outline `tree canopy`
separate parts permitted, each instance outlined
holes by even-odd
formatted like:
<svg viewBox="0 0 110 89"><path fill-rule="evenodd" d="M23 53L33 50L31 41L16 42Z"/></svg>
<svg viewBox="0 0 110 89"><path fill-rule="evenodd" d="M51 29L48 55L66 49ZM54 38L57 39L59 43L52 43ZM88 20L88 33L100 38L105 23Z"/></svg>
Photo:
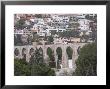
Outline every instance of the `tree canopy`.
<svg viewBox="0 0 110 89"><path fill-rule="evenodd" d="M76 61L76 66L75 75L80 76L96 76L97 74L97 46L96 45L98 44L94 43L91 43L93 44L88 44L81 48L80 50L78 59Z"/></svg>
<svg viewBox="0 0 110 89"><path fill-rule="evenodd" d="M21 19L17 21L14 26L15 26L16 29L23 29L24 28L25 20L26 19Z"/></svg>
<svg viewBox="0 0 110 89"><path fill-rule="evenodd" d="M47 55L50 57L52 54L52 50L49 46L47 49Z"/></svg>
<svg viewBox="0 0 110 89"><path fill-rule="evenodd" d="M68 37L66 38L75 37L79 37L79 32L76 30L66 30L68 31L59 32L59 36L62 37Z"/></svg>
<svg viewBox="0 0 110 89"><path fill-rule="evenodd" d="M49 57L49 66L52 68L56 67L55 60L54 53L50 47L48 48L47 49L47 54Z"/></svg>
<svg viewBox="0 0 110 89"><path fill-rule="evenodd" d="M31 75L34 76L54 76L55 75L55 71L50 68L49 66L44 63L43 58L43 54L40 53L39 49L36 48L34 55L32 56L30 60L32 61L30 61L31 69Z"/></svg>
<svg viewBox="0 0 110 89"><path fill-rule="evenodd" d="M55 75L55 71L54 70L50 68L51 67L45 64L47 63L44 63L43 59L43 55L41 51L40 53L41 49L37 49L37 47L33 55L32 54L29 62L27 62L22 59L15 59L14 62L14 75L17 76L54 76Z"/></svg>
<svg viewBox="0 0 110 89"><path fill-rule="evenodd" d="M29 76L31 73L29 64L24 60L22 59L14 59L14 75L17 76Z"/></svg>

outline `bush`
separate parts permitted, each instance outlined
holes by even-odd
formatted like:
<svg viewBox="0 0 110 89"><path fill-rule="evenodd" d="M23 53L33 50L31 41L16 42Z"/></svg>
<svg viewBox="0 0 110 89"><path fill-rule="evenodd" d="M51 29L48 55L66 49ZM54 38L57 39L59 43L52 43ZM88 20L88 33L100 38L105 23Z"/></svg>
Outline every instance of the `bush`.
<svg viewBox="0 0 110 89"><path fill-rule="evenodd" d="M37 63L32 65L31 63L31 65L23 60L24 59L14 59L14 75L17 76L55 76L55 71L48 66L44 63L41 63L37 64Z"/></svg>
<svg viewBox="0 0 110 89"><path fill-rule="evenodd" d="M47 65L43 62L43 54L40 54L39 49L36 48L35 52L33 56L31 56L29 63L22 59L14 59L14 75L17 76L54 76L55 75L55 71L52 69Z"/></svg>
<svg viewBox="0 0 110 89"><path fill-rule="evenodd" d="M22 59L14 59L14 75L17 76L30 76L31 75L30 68L30 67L27 62L26 62Z"/></svg>
<svg viewBox="0 0 110 89"><path fill-rule="evenodd" d="M79 56L77 60L76 61L76 66L75 75L82 76L96 76L97 74L97 48L96 43L92 43L92 44L85 45L84 47L80 49Z"/></svg>
<svg viewBox="0 0 110 89"><path fill-rule="evenodd" d="M51 68L55 68L56 66L56 62L52 61L51 62L50 60L49 65Z"/></svg>
<svg viewBox="0 0 110 89"><path fill-rule="evenodd" d="M32 65L31 70L31 75L34 76L55 76L55 71L45 64L41 63L37 64Z"/></svg>

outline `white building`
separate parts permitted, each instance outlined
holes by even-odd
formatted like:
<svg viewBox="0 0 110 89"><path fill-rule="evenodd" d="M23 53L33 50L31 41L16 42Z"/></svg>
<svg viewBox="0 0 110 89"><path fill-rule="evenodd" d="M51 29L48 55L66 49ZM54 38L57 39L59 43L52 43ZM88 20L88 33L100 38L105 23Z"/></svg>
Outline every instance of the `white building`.
<svg viewBox="0 0 110 89"><path fill-rule="evenodd" d="M66 31L66 29L46 29L48 33L49 32L53 31L60 32Z"/></svg>
<svg viewBox="0 0 110 89"><path fill-rule="evenodd" d="M80 26L79 25L79 29L82 31L85 31L90 30L89 27L90 20L84 19L79 19L78 22Z"/></svg>
<svg viewBox="0 0 110 89"><path fill-rule="evenodd" d="M54 29L50 28L52 29L46 29L45 31L48 37L49 36L51 35L51 31L62 32L67 30L65 29Z"/></svg>

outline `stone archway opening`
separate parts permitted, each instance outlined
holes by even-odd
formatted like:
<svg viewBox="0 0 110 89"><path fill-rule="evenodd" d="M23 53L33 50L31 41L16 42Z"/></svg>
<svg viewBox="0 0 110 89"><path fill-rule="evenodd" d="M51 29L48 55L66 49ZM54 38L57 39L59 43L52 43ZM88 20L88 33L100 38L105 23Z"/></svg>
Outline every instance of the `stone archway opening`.
<svg viewBox="0 0 110 89"><path fill-rule="evenodd" d="M43 50L40 46L39 51L42 56L43 54Z"/></svg>
<svg viewBox="0 0 110 89"><path fill-rule="evenodd" d="M41 47L38 49L40 55L39 56L40 58L39 62L42 63L44 62L43 50Z"/></svg>
<svg viewBox="0 0 110 89"><path fill-rule="evenodd" d="M29 51L30 58L29 62L31 63L34 56L34 52L35 52L34 48L31 48Z"/></svg>
<svg viewBox="0 0 110 89"><path fill-rule="evenodd" d="M56 54L57 58L57 68L60 69L62 68L62 51L61 47L58 47L56 50L57 56Z"/></svg>
<svg viewBox="0 0 110 89"><path fill-rule="evenodd" d="M20 54L19 50L16 48L14 51L14 55L17 56Z"/></svg>
<svg viewBox="0 0 110 89"><path fill-rule="evenodd" d="M73 53L73 51L71 47L69 47L71 46L67 47L66 52L67 52L68 60L68 67L70 68L74 67L72 65L72 61L73 57L72 59Z"/></svg>
<svg viewBox="0 0 110 89"><path fill-rule="evenodd" d="M29 52L29 53L31 57L34 53L34 49L32 47Z"/></svg>
<svg viewBox="0 0 110 89"><path fill-rule="evenodd" d="M71 60L72 58L73 51L71 47L69 47L71 46L67 47L66 51L68 56L68 59Z"/></svg>
<svg viewBox="0 0 110 89"><path fill-rule="evenodd" d="M23 48L22 51L22 59L26 61L26 48Z"/></svg>
<svg viewBox="0 0 110 89"><path fill-rule="evenodd" d="M79 46L77 50L78 56L80 53L81 46Z"/></svg>
<svg viewBox="0 0 110 89"><path fill-rule="evenodd" d="M47 49L47 54L49 58L48 61L50 67L52 68L56 68L56 64L55 59L54 52L49 46Z"/></svg>

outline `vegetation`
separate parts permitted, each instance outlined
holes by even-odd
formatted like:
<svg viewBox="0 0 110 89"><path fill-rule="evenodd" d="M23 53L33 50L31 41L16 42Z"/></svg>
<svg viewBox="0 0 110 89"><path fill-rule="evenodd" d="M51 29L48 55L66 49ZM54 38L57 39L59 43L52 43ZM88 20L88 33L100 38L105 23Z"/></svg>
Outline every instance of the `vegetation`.
<svg viewBox="0 0 110 89"><path fill-rule="evenodd" d="M31 74L30 67L28 63L22 59L14 59L14 75L17 76L29 76Z"/></svg>
<svg viewBox="0 0 110 89"><path fill-rule="evenodd" d="M62 51L61 47L58 47L56 50L58 56L58 60L61 60L62 58Z"/></svg>
<svg viewBox="0 0 110 89"><path fill-rule="evenodd" d="M93 30L91 36L92 40L95 42L97 42L97 31Z"/></svg>
<svg viewBox="0 0 110 89"><path fill-rule="evenodd" d="M96 13L94 17L89 15L88 13L85 17L86 19L91 20L93 20L96 24L97 22L97 17Z"/></svg>
<svg viewBox="0 0 110 89"><path fill-rule="evenodd" d="M55 75L55 71L51 69L51 68L44 63L40 63L38 64L34 62L31 64L31 76L54 76Z"/></svg>
<svg viewBox="0 0 110 89"><path fill-rule="evenodd" d="M14 36L14 45L21 46L23 44L21 39L21 35L19 34L15 35Z"/></svg>
<svg viewBox="0 0 110 89"><path fill-rule="evenodd" d="M83 35L82 35L81 39L85 39L85 42L87 42L89 38L89 35L86 35L86 31L83 31Z"/></svg>
<svg viewBox="0 0 110 89"><path fill-rule="evenodd" d="M24 28L25 20L26 19L21 19L16 22L14 27L17 29L23 29Z"/></svg>
<svg viewBox="0 0 110 89"><path fill-rule="evenodd" d="M49 46L47 49L47 54L50 58L52 54L52 50Z"/></svg>
<svg viewBox="0 0 110 89"><path fill-rule="evenodd" d="M28 44L32 45L32 39L33 39L31 35L28 35L28 36L27 40Z"/></svg>
<svg viewBox="0 0 110 89"><path fill-rule="evenodd" d="M37 49L36 47L35 53L32 55L31 56L29 63L25 61L22 59L18 60L20 59L15 59L14 64L14 72L15 76L54 76L55 75L55 71L49 67L49 66L44 63L43 58L43 54L41 50L42 49Z"/></svg>
<svg viewBox="0 0 110 89"><path fill-rule="evenodd" d="M96 76L97 74L97 45L96 47L97 44L96 43L92 43L92 44L85 45L84 47L80 49L79 56L77 60L76 61L76 67L77 67L75 71L75 75L80 76Z"/></svg>
<svg viewBox="0 0 110 89"><path fill-rule="evenodd" d="M41 15L43 14L35 14L35 17L40 18L44 17Z"/></svg>
<svg viewBox="0 0 110 89"><path fill-rule="evenodd" d="M61 47L58 47L56 50L58 58L57 63L57 68L60 69L62 67L60 66L62 59L62 51Z"/></svg>
<svg viewBox="0 0 110 89"><path fill-rule="evenodd" d="M51 36L48 37L48 42L51 43L54 41L53 37Z"/></svg>
<svg viewBox="0 0 110 89"><path fill-rule="evenodd" d="M16 48L14 52L14 53L17 57L19 54L19 50Z"/></svg>
<svg viewBox="0 0 110 89"><path fill-rule="evenodd" d="M34 33L33 36L33 40L31 41L35 42L39 42L39 35L36 33Z"/></svg>
<svg viewBox="0 0 110 89"><path fill-rule="evenodd" d="M66 30L68 31L60 32L59 31L59 36L62 37L68 37L66 38L75 37L79 37L79 33L78 30Z"/></svg>
<svg viewBox="0 0 110 89"><path fill-rule="evenodd" d="M68 59L72 59L72 57L73 51L71 47L67 47L66 51L68 56Z"/></svg>
<svg viewBox="0 0 110 89"><path fill-rule="evenodd" d="M55 74L54 70L53 70L43 62L43 53L39 51L40 50L36 48L34 55L31 57L30 66L31 64L31 75L33 76L37 76L35 75L40 76L50 76L48 75L53 76L55 75Z"/></svg>
<svg viewBox="0 0 110 89"><path fill-rule="evenodd" d="M54 54L51 48L49 48L51 47L47 48L47 54L49 57L49 65L51 68L55 68L56 67Z"/></svg>

